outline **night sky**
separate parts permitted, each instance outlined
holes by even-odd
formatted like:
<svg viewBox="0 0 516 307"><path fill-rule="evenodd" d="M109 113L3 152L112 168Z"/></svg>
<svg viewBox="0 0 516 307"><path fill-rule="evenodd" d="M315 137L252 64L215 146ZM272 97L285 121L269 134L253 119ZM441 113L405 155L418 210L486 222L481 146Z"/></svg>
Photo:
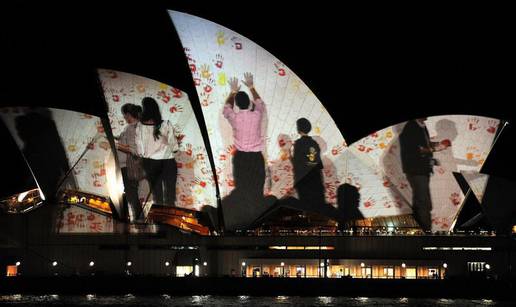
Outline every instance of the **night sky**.
<svg viewBox="0 0 516 307"><path fill-rule="evenodd" d="M95 68L107 68L124 71L161 81L187 92L199 117L200 108L187 63L178 38L166 9L173 9L200 16L229 28L251 39L272 53L293 70L314 92L332 115L349 144L376 130L417 117L444 114L470 114L497 117L511 122L501 136L484 167L486 173L516 179L516 168L511 147L516 135L516 115L512 108L515 96L508 92L512 82L513 61L509 61L509 54L514 55L507 8L459 7L346 7L336 2L304 4L278 7L277 3L243 2L199 5L200 1L159 2L147 4L112 7L101 5L70 6L26 5L1 10L2 79L0 93L0 105L5 106L44 106L70 109L98 115L104 115L105 106ZM0 196L6 196L31 187L26 178L28 172L12 139L2 124L0 128L3 163L7 166L2 181L6 182L0 189Z"/></svg>

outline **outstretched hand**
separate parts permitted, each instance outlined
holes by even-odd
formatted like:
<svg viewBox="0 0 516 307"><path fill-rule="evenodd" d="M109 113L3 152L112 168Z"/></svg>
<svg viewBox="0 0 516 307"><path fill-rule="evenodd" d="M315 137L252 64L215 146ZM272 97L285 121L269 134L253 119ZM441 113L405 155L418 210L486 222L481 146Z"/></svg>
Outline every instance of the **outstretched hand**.
<svg viewBox="0 0 516 307"><path fill-rule="evenodd" d="M236 78L233 78L229 79L228 83L230 87L231 91L236 93L237 92L240 90L240 86L238 84L238 79Z"/></svg>
<svg viewBox="0 0 516 307"><path fill-rule="evenodd" d="M449 139L445 139L441 141L440 144L447 148L448 146L449 148L452 144L450 140Z"/></svg>
<svg viewBox="0 0 516 307"><path fill-rule="evenodd" d="M244 80L242 80L242 84L243 82L248 88L252 88L254 86L254 82L252 73L248 72L244 73Z"/></svg>

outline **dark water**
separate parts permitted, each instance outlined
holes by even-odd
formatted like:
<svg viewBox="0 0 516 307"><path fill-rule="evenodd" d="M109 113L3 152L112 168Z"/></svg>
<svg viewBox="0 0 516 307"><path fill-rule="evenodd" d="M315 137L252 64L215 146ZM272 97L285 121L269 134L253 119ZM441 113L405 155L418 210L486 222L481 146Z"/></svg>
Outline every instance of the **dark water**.
<svg viewBox="0 0 516 307"><path fill-rule="evenodd" d="M129 294L121 296L99 296L91 294L82 296L44 295L0 295L0 305L5 306L138 306L142 307L171 306L283 306L287 305L308 306L434 306L516 306L516 301L497 301L485 299L474 300L464 299L437 299L403 298L333 297L289 297L285 296L263 297L239 296L235 297L223 296L171 296L167 295L155 296L136 296Z"/></svg>

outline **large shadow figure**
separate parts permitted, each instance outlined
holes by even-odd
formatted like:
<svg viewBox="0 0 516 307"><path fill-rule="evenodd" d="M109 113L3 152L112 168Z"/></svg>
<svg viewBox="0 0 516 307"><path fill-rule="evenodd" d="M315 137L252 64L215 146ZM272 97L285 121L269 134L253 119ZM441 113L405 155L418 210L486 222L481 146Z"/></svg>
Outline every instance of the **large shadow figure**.
<svg viewBox="0 0 516 307"><path fill-rule="evenodd" d="M414 121L410 121L405 124L393 126L394 134L398 136L392 140L384 151L382 158L382 168L386 175L385 179L389 184L389 190L393 198L397 200L396 205L402 209L401 201L412 202L412 208L415 219L421 224L421 219L416 218L418 210L422 210L426 220L422 222L427 226L429 218L431 224L431 214L432 208L426 205L427 209L418 209L418 202L429 202L423 194L430 191L430 181L422 186L412 175L423 175L428 174L429 177L433 172L432 168L435 164L434 155L428 152L426 159L421 157L414 145L414 142L420 142L425 138L419 134L419 141L417 134L414 137L414 125L418 125ZM456 183L451 173L459 170L459 165L470 166L477 166L479 163L473 160L459 159L454 157L451 148L437 152L438 162L438 170L443 171L450 174L450 179L454 182L442 181L446 185ZM435 140L450 140L452 143L457 139L458 133L455 122L448 119L441 119L435 123L436 134ZM407 188L407 183L412 189L412 200L409 201L410 194ZM414 193L414 183L416 190L419 192Z"/></svg>
<svg viewBox="0 0 516 307"><path fill-rule="evenodd" d="M391 197L394 201L394 205L398 210L398 214L408 214L414 211L410 208L411 200L411 193L409 189L409 184L405 175L401 159L401 148L399 136L405 127L406 123L396 125L392 126L392 130L394 137L386 146L380 159L380 166L383 173L383 179L388 192L390 193Z"/></svg>
<svg viewBox="0 0 516 307"><path fill-rule="evenodd" d="M414 217L424 231L431 231L432 225L431 210L432 212L432 201L430 191L430 177L433 172L433 167L434 161L432 151L428 150L431 146L429 134L424 121L427 118L408 121L399 136L400 150L403 173L404 172L412 190L412 207Z"/></svg>
<svg viewBox="0 0 516 307"><path fill-rule="evenodd" d="M50 110L45 108L39 108L37 109L31 109L23 115L16 117L15 122L16 129L19 137L23 142L23 146L22 151L37 179L38 183L46 198L52 198L56 193L59 185L64 176L70 168L66 153Z"/></svg>
<svg viewBox="0 0 516 307"><path fill-rule="evenodd" d="M360 201L360 194L358 188L348 183L344 183L338 187L337 192L337 220L339 223L339 229L342 230L346 228L351 225L353 230L355 231L355 227L353 221L358 220L364 219L364 217L359 209Z"/></svg>
<svg viewBox="0 0 516 307"><path fill-rule="evenodd" d="M47 205L43 206L41 210L36 210L34 215L35 219L31 222L35 222L41 227L38 231L45 230L52 233L54 223L57 219L57 214L56 195L60 185L64 183L64 177L70 169L69 162L55 123L50 110L46 108L35 108L33 109L27 109L25 113L15 118L15 126L18 136L23 142L22 152L35 176L38 184L46 199ZM76 184L73 176L66 177L66 184L68 188L76 188Z"/></svg>

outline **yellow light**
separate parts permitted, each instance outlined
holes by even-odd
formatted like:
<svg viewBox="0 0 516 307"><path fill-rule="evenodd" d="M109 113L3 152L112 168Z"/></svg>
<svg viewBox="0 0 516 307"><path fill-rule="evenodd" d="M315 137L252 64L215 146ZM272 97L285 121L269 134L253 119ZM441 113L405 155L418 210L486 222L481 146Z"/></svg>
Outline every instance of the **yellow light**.
<svg viewBox="0 0 516 307"><path fill-rule="evenodd" d="M124 187L120 170L116 166L114 157L112 153L111 153L108 158L105 164L106 172L106 181L109 194L111 200L116 208L120 208L122 203L123 195L124 191Z"/></svg>
<svg viewBox="0 0 516 307"><path fill-rule="evenodd" d="M287 246L287 250L303 250L306 248L303 246Z"/></svg>
<svg viewBox="0 0 516 307"><path fill-rule="evenodd" d="M19 202L22 202L30 191L26 191L21 193L20 193L17 198L18 203Z"/></svg>

